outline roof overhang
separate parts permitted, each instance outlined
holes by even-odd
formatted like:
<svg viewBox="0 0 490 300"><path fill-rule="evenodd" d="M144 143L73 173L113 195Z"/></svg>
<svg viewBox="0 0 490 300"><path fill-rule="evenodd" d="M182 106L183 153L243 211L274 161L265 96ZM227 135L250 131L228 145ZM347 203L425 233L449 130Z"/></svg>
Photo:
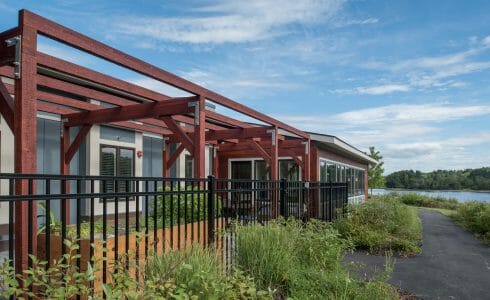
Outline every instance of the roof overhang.
<svg viewBox="0 0 490 300"><path fill-rule="evenodd" d="M339 153L359 161L372 164L377 164L378 162L365 153L351 145L338 138L334 136L308 132L311 138L311 141L319 146L328 150L332 149Z"/></svg>

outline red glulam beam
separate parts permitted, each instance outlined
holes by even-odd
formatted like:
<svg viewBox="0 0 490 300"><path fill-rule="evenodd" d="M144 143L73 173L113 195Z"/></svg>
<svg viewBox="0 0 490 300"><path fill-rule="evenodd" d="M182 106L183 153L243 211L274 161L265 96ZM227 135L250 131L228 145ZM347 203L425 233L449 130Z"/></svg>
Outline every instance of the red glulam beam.
<svg viewBox="0 0 490 300"><path fill-rule="evenodd" d="M243 139L261 137L271 137L271 133L268 131L272 129L269 127L251 127L249 128L235 128L223 130L210 131L206 132L206 140L217 140L238 139Z"/></svg>
<svg viewBox="0 0 490 300"><path fill-rule="evenodd" d="M189 107L189 103L197 101L195 97L187 97L183 98L177 98L160 102L136 104L122 107L108 108L66 115L63 117L67 119L65 124L70 127L88 124L97 124L130 120L167 115L172 115L192 112L192 108Z"/></svg>
<svg viewBox="0 0 490 300"><path fill-rule="evenodd" d="M36 64L37 34L35 29L27 24L25 14L21 11L19 14L19 27L22 38L22 43L20 59L20 77L15 80L14 123L14 170L16 174L33 174L37 172L36 160L37 145L36 140L37 125L36 116L36 77L37 71ZM29 220L29 210L28 201L16 201L15 206L15 269L17 274L22 274L28 267L29 258L28 253L29 248L28 241L31 240L32 250L37 249L37 235L29 236L29 232L27 224L37 224L37 218L36 205L33 205L31 212L34 219ZM15 182L15 193L18 195L29 195L28 181L24 180L19 180Z"/></svg>

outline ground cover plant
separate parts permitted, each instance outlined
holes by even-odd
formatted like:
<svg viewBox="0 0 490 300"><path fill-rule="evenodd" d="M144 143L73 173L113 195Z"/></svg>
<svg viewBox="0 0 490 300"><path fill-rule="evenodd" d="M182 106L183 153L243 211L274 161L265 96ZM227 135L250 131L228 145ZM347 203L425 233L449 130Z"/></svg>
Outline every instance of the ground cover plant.
<svg viewBox="0 0 490 300"><path fill-rule="evenodd" d="M349 217L337 220L332 224L340 233L343 237L351 241L357 249L366 249L372 252L383 252L386 250L391 250L403 254L412 254L421 252L421 225L416 208L405 205L390 195L372 197L370 200L362 204L350 205L347 210Z"/></svg>
<svg viewBox="0 0 490 300"><path fill-rule="evenodd" d="M384 281L387 277L381 276L369 281L360 280L346 270L342 263L343 252L351 246L349 241L341 238L338 232L329 224L319 221L313 221L305 224L291 219L287 221L282 220L272 222L266 226L258 225L237 225L236 230L236 253L234 263L246 274L253 277L258 288L275 290L275 299L398 299L396 291Z"/></svg>

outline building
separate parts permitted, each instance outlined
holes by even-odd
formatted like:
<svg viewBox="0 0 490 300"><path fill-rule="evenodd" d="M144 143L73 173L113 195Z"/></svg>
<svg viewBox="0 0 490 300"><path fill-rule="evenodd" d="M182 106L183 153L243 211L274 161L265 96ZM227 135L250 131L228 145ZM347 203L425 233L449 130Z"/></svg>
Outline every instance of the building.
<svg viewBox="0 0 490 300"><path fill-rule="evenodd" d="M210 174L220 178L269 180L287 179L291 181L322 182L349 182L349 196L352 201L361 201L367 197L367 165L375 162L364 153L335 137L302 131L217 93L149 64L31 12L22 9L19 13L19 25L0 34L0 167L2 173L125 176L203 178ZM189 97L173 97L133 84L38 51L37 36L43 36L189 93ZM223 106L253 118L263 125L250 124L220 114L214 105ZM27 219L27 207L22 203L15 207L16 218ZM28 231L24 228L18 228L16 232L18 245L21 249ZM73 221L74 210L70 210L71 203L62 209L67 222ZM15 189L18 194L28 194L28 185L16 184ZM6 224L8 211L0 207L0 224ZM69 184L60 182L51 189L63 190L70 189ZM131 188L121 185L106 187L113 190ZM46 192L41 184L35 187L38 193ZM6 191L6 181L1 181L0 191ZM134 213L137 201L132 201L130 208ZM100 202L94 211L100 212ZM59 215L60 209L52 208Z"/></svg>

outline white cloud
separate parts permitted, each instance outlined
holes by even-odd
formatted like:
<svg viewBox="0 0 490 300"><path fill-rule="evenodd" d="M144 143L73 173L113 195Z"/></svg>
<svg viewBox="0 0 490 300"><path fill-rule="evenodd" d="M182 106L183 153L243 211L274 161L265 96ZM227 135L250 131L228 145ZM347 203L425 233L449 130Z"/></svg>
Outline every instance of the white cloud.
<svg viewBox="0 0 490 300"><path fill-rule="evenodd" d="M479 72L490 69L490 61L482 60L476 60L477 56L490 50L490 36L488 36L479 40L477 37L470 37L470 43L472 46L467 50L445 55L422 57L411 59L402 60L397 62L387 62L373 61L362 64L363 67L370 69L390 72L395 75L399 75L405 78L406 82L398 85L405 87L405 91L416 89L461 87L466 85L460 81L454 85L455 80L451 78ZM359 87L356 91L363 91L364 87ZM355 90L350 90L351 93Z"/></svg>
<svg viewBox="0 0 490 300"><path fill-rule="evenodd" d="M237 43L262 40L285 35L291 30L291 25L304 25L327 21L340 11L344 0L329 0L281 1L281 4L271 0L250 0L248 1L221 1L216 4L204 6L194 10L201 14L197 16L161 17L125 17L115 23L115 31L120 34L146 36L156 40L176 42L195 43L212 43L217 44L229 42Z"/></svg>
<svg viewBox="0 0 490 300"><path fill-rule="evenodd" d="M490 105L469 105L465 106L459 105L450 105L442 103L431 103L427 104L397 104L359 110L341 113L331 117L335 121L350 123L354 125L390 122L438 122L476 116L490 115Z"/></svg>
<svg viewBox="0 0 490 300"><path fill-rule="evenodd" d="M379 19L377 18L367 18L365 19L354 19L350 20L338 21L336 24L337 27L342 27L354 25L362 25L375 24L379 22Z"/></svg>
<svg viewBox="0 0 490 300"><path fill-rule="evenodd" d="M387 85L383 85L368 87L359 87L356 89L359 94L365 94L376 95L389 94L395 92L405 92L410 90L410 88L408 85L398 84L389 84Z"/></svg>
<svg viewBox="0 0 490 300"><path fill-rule="evenodd" d="M452 138L445 138L445 126L441 122L451 122L455 120L486 116L490 116L490 104L476 105L458 105L446 103L407 104L389 105L363 109L330 115L305 115L275 116L279 119L304 130L335 135L350 142L360 149L366 151L369 146L376 146L383 154L387 173L401 169L416 169L428 171L440 168L452 168L475 167L490 164L490 155L476 159L469 150L482 145L490 145L490 131L474 132L466 135L451 133Z"/></svg>

